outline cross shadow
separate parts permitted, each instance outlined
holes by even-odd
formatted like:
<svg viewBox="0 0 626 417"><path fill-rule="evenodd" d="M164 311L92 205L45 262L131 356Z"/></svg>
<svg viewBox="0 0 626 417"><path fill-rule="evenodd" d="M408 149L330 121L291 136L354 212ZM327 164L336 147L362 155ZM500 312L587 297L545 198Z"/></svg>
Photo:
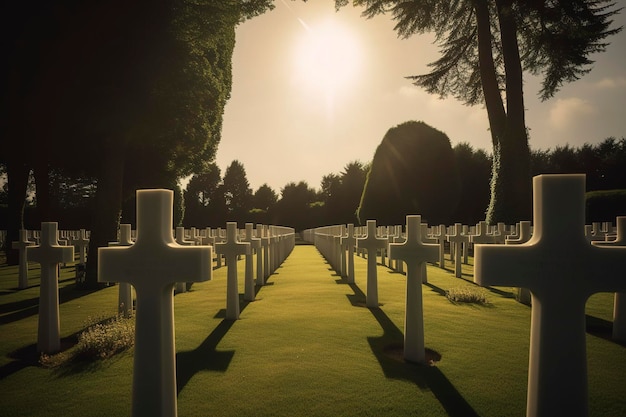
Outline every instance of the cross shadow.
<svg viewBox="0 0 626 417"><path fill-rule="evenodd" d="M613 322L606 320L593 316L587 314L585 315L586 321L586 332L592 335L603 339L610 342L626 347L626 342L619 341L612 338Z"/></svg>
<svg viewBox="0 0 626 417"><path fill-rule="evenodd" d="M2 304L0 306L0 314L9 313L0 317L0 325L7 324L38 314L39 306L39 296L15 302ZM59 289L59 305L87 295L99 290L100 289L78 289L75 284L71 284Z"/></svg>
<svg viewBox="0 0 626 417"><path fill-rule="evenodd" d="M181 392L193 376L202 370L222 372L226 371L234 355L235 351L217 351L216 348L219 343L234 324L234 320L223 319L218 325L196 349L189 351L177 352L176 357L176 367L177 395Z"/></svg>
<svg viewBox="0 0 626 417"><path fill-rule="evenodd" d="M492 287L486 286L488 287L482 287L484 288L491 292L492 292L501 296L504 298L515 298L515 294L513 292L509 291L505 291Z"/></svg>
<svg viewBox="0 0 626 417"><path fill-rule="evenodd" d="M222 318L222 320L199 346L193 350L189 351L176 352L176 366L177 394L179 394L195 374L201 371L205 371L226 372L235 353L235 350L225 351L218 351L217 346L237 320L232 320L226 319L226 309L220 309L213 318ZM252 301L247 301L243 299L244 294L240 294L240 314ZM255 296L262 287L257 286L255 290ZM265 285L275 285L266 281Z"/></svg>
<svg viewBox="0 0 626 417"><path fill-rule="evenodd" d="M443 289L430 283L423 283L424 286L429 287L432 291L437 293L441 296L446 296L446 291Z"/></svg>
<svg viewBox="0 0 626 417"><path fill-rule="evenodd" d="M0 367L0 380L5 378L30 366L40 367L39 360L40 354L37 350L37 344L35 343L30 345L20 348L8 354L7 357L15 360ZM56 354L65 352L76 345L80 331L60 339L60 351Z"/></svg>
<svg viewBox="0 0 626 417"><path fill-rule="evenodd" d="M402 332L380 308L368 308L379 323L384 333L379 337L367 337L368 342L384 373L387 378L407 380L413 382L423 391L430 390L451 417L473 417L478 415L470 405L441 371L437 367L397 360L389 356L386 351L390 346L402 344L404 337ZM365 293L355 284L349 284L350 288L354 291L354 295L347 295L353 305L365 302ZM442 357L435 352L426 348L428 354Z"/></svg>

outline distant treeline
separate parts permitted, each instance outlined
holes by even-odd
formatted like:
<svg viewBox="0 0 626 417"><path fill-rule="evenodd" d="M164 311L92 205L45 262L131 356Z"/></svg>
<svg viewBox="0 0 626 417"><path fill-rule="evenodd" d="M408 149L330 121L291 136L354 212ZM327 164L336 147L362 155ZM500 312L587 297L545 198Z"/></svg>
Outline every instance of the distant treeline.
<svg viewBox="0 0 626 417"><path fill-rule="evenodd" d="M229 221L276 224L294 227L298 230L325 225L347 223L361 224L357 213L371 164L354 161L347 164L341 172L325 174L318 190L303 181L288 183L278 192L265 184L253 192L249 186L244 167L239 161L232 161L223 178L216 164L209 164L206 172L194 175L185 190L175 190L175 224L190 227L222 227ZM595 145L586 144L580 147L560 146L553 149L531 151L531 175L551 173L585 173L587 179L588 203L588 221L614 221L615 215L626 215L626 139L608 138ZM474 149L469 143L463 142L452 147L454 158L445 162L425 155L418 160L429 165L428 181L435 181L459 173L458 202L455 208L444 223L456 223L473 224L484 219L490 196L491 155L481 149ZM51 207L61 229L77 229L87 227L93 219L94 196L97 183L91 178L72 178L55 169L50 176L50 186L55 204ZM37 210L34 186L31 186L24 213L25 227L32 229L39 228L41 218ZM7 229L7 183L0 191L0 229ZM134 197L124 202L121 221L134 224ZM381 201L382 206L397 206L399 202ZM450 189L439 188L439 193L454 192Z"/></svg>

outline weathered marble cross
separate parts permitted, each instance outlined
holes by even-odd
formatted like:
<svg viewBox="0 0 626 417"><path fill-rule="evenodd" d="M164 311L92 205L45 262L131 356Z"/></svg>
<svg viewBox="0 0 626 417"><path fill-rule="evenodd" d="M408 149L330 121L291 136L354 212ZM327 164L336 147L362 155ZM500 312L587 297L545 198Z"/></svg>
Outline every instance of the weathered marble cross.
<svg viewBox="0 0 626 417"><path fill-rule="evenodd" d="M424 327L422 291L423 274L424 272L422 267L427 262L437 262L440 247L436 244L422 244L421 227L421 215L406 216L406 241L402 243L389 243L389 258L403 261L406 265L406 296L404 336L404 358L409 361L425 363Z"/></svg>
<svg viewBox="0 0 626 417"><path fill-rule="evenodd" d="M250 244L250 249L245 256L245 273L244 300L249 301L254 301L255 297L254 263L253 254L256 254L257 258L260 256L261 240L253 236L253 229L254 225L251 223L245 223L245 236L242 242L246 242Z"/></svg>
<svg viewBox="0 0 626 417"><path fill-rule="evenodd" d="M208 246L182 246L175 243L172 231L173 194L171 190L152 189L137 191L137 237L133 246L99 247L98 278L99 282L129 282L135 287L137 299L132 401L132 416L177 416L177 404L173 296L174 286L177 281L206 281L212 278L212 248Z"/></svg>
<svg viewBox="0 0 626 417"><path fill-rule="evenodd" d="M227 269L227 298L226 319L231 320L235 320L239 319L240 310L239 301L237 263L238 256L250 253L250 243L239 242L237 236L237 222L227 222L226 241L222 243L216 243L215 248L217 253L223 255L226 261Z"/></svg>
<svg viewBox="0 0 626 417"><path fill-rule="evenodd" d="M60 348L60 328L59 305L58 277L59 264L74 261L74 247L59 245L58 240L58 224L54 222L42 222L41 227L41 235L39 245L26 247L27 258L34 262L40 263L40 271L41 277L39 303L38 332L37 351L47 353L56 353Z"/></svg>
<svg viewBox="0 0 626 417"><path fill-rule="evenodd" d="M385 238L378 238L377 233L376 220L367 220L367 236L357 239L357 245L367 251L367 282L366 303L367 307L374 308L379 307L378 297L377 274L377 250L386 248L388 240Z"/></svg>
<svg viewBox="0 0 626 417"><path fill-rule="evenodd" d="M28 287L28 258L26 252L26 248L35 245L35 242L28 240L28 231L24 229L19 229L19 241L12 241L12 248L18 250L19 256L18 284L18 289L24 289Z"/></svg>
<svg viewBox="0 0 626 417"><path fill-rule="evenodd" d="M530 288L532 295L532 302L527 409L527 416L539 417L560 415L575 416L586 416L588 411L585 303L588 297L595 292L613 292L626 290L626 282L623 278L623 272L626 268L626 247L599 247L591 245L584 236L585 214L585 174L554 174L533 177L534 219L534 232L530 241L521 245L475 245L475 281L482 286L496 285Z"/></svg>

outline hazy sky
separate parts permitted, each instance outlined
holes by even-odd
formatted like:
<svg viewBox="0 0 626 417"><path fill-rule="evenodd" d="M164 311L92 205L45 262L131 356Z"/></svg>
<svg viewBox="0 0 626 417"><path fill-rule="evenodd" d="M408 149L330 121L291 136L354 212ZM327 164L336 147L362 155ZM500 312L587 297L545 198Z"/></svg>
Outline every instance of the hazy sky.
<svg viewBox="0 0 626 417"><path fill-rule="evenodd" d="M442 100L414 86L403 77L427 72L427 65L440 55L431 35L416 35L407 40L399 39L393 29L394 23L389 16L379 16L370 20L360 16L361 9L346 7L335 13L333 0L286 1L276 0L274 10L238 26L233 62L233 85L231 97L226 107L221 142L215 159L224 174L227 166L236 158L243 164L253 191L266 182L278 193L289 182L306 181L311 187L319 188L322 177L330 173L340 173L350 161L370 162L387 129L409 120L420 120L446 133L453 144L468 141L473 147L491 151L486 110L481 106L468 107L452 98ZM579 81L567 85L552 99L543 103L537 99L539 82L526 74L525 87L526 118L532 149L548 149L567 144L577 147L585 143L595 144L610 136L626 137L626 32L611 37L608 52L592 57L596 61L592 72ZM616 17L616 26L626 25L626 14Z"/></svg>

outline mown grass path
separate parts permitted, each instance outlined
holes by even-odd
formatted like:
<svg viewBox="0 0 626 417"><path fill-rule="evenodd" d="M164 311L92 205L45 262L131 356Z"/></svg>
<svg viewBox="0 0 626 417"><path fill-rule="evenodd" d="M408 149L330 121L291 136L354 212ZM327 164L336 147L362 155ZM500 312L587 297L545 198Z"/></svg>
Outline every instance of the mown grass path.
<svg viewBox="0 0 626 417"><path fill-rule="evenodd" d="M424 285L425 345L442 358L433 367L406 363L398 357L402 341L405 276L378 265L380 309L365 308L365 259L356 257L356 284L349 285L335 274L313 246L300 245L257 293L256 302L243 303L240 321L225 320L226 268L215 269L213 281L194 284L190 292L175 295L178 402L179 416L525 416L530 308L514 301L511 288L486 288L489 306L452 304L445 296L445 290L460 286L472 286L472 265L464 266L464 279L454 278L452 268L444 270L428 265L428 284ZM132 350L103 361L65 365L51 370L38 366L34 345L36 339L38 282L36 265L31 264L31 288L17 291L16 267L0 266L0 415L5 416L130 416L130 391L132 376ZM613 294L597 294L587 304L590 416L626 416L626 347L609 340ZM61 275L61 333L68 347L89 316L112 315L116 312L117 286L90 293L74 289L71 264ZM242 296L244 262L238 263Z"/></svg>

